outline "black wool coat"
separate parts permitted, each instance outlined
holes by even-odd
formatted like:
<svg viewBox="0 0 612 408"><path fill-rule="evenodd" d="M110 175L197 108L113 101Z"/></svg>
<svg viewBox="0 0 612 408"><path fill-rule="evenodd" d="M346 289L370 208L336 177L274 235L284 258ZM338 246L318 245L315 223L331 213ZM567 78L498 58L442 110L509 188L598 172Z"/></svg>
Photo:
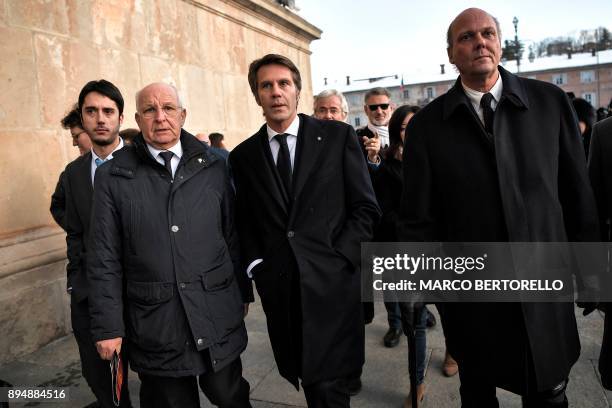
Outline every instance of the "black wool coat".
<svg viewBox="0 0 612 408"><path fill-rule="evenodd" d="M610 227L612 216L612 118L608 118L595 124L592 131L588 165L589 174L597 204L599 216L601 235L601 241L606 242L612 241ZM612 306L609 302L606 306L606 312L601 352L599 363L599 367L603 386L612 390Z"/></svg>
<svg viewBox="0 0 612 408"><path fill-rule="evenodd" d="M243 270L238 267L239 249L233 221L233 193L225 161L215 155L192 135L182 130L180 137L183 153L173 181L167 170L151 156L140 133L133 143L115 154L113 160L99 167L96 172L88 261L88 277L90 284L91 331L94 341L124 336L130 348L130 365L137 372L172 377L202 374L202 356L209 355L211 369L218 371L237 358L246 347L247 338L243 317L243 303L253 300L252 290ZM199 353L206 349L210 350L208 354Z"/></svg>
<svg viewBox="0 0 612 408"><path fill-rule="evenodd" d="M363 157L353 127L337 121L321 121L301 114L293 176L293 194L289 198L283 188L272 157L265 125L255 134L236 147L229 156L237 194L237 217L244 269L255 259L264 259L253 271L253 276L266 316L271 343L280 374L298 387L298 376L307 385L328 379L344 377L360 369L364 361L364 331L360 283L360 243L371 239L374 225L379 217L379 211ZM295 264L300 276L301 319L290 310L290 300L287 295L291 290L286 271ZM290 328L296 323L302 326L302 354L287 341ZM296 369L292 362L296 358L301 359L302 372Z"/></svg>
<svg viewBox="0 0 612 408"><path fill-rule="evenodd" d="M562 90L551 84L518 77L499 67L504 91L495 112L493 143L488 137L462 87L460 79L447 93L437 98L414 116L407 127L403 161L404 188L400 216L400 238L405 241L486 242L537 242L594 241L599 237L596 208L586 171L586 165L576 118L569 101ZM580 347L573 307L570 303L540 303L486 304L465 303L445 305L443 318L449 351L460 363L468 360L487 381L514 392L524 394L530 381L539 390L550 389L565 379L579 355ZM526 378L531 363L536 378Z"/></svg>
<svg viewBox="0 0 612 408"><path fill-rule="evenodd" d="M87 267L88 239L90 228L90 222L92 203L93 189L91 177L91 167L92 153L88 152L68 164L58 183L63 187L61 193L56 189L56 194L63 194L65 199L65 206L63 210L62 227L67 231L67 286L71 291L71 298L72 302L78 303L86 299L89 294L89 283L87 279ZM60 216L56 207L56 215Z"/></svg>

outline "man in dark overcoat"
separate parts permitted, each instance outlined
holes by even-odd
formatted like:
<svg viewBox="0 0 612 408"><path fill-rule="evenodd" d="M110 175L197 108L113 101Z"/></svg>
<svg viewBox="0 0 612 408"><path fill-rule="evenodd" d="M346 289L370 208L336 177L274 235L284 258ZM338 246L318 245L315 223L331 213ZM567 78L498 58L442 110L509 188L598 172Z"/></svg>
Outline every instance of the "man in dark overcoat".
<svg viewBox="0 0 612 408"><path fill-rule="evenodd" d="M610 228L612 217L612 117L603 120L595 124L592 130L588 164L589 174L598 209L602 242L610 242L612 237ZM599 369L603 386L612 391L612 311L611 304L607 303L604 308L606 312L601 352L599 362Z"/></svg>
<svg viewBox="0 0 612 408"><path fill-rule="evenodd" d="M141 133L110 162L99 167L95 182L88 273L91 288L90 303L92 337L102 358L108 360L127 342L130 352L130 365L141 379L140 400L143 407L199 408L198 380L203 392L214 405L228 408L249 407L249 383L242 377L241 352L246 348L247 336L243 319L246 303L253 300L252 289L238 263L239 253L233 220L233 192L224 159L210 153L209 148L183 129L186 112L174 86L155 82L137 93L136 119Z"/></svg>
<svg viewBox="0 0 612 408"><path fill-rule="evenodd" d="M286 57L270 54L252 63L249 70L249 84L257 102L263 110L267 122L257 133L236 147L229 156L236 188L237 202L237 221L244 267L254 280L266 315L269 335L279 373L297 388L301 378L309 407L349 407L349 393L345 378L360 369L364 361L364 330L360 290L360 242L370 240L379 212L364 159L352 126L336 121L322 121L296 113L301 86L301 77L297 67Z"/></svg>
<svg viewBox="0 0 612 408"><path fill-rule="evenodd" d="M77 143L80 149L86 145L90 146L81 156L67 165L60 180L65 204L60 216L56 205L55 212L67 234L67 291L70 295L71 315L72 328L78 348L83 376L96 397L97 404L103 408L114 408L114 403L111 388L111 373L108 367L108 362L100 358L91 335L89 307L90 286L87 277L88 251L88 240L91 223L91 215L93 192L93 185L99 164L111 160L116 152L123 148L123 142L119 135L120 126L123 120L124 101L119 89L113 84L103 79L89 82L81 89L76 110L71 112L67 117L74 121L71 131L75 139L85 139L85 143ZM131 407L129 391L125 386L121 396L121 407ZM127 363L124 367L124 376L127 381L128 371ZM125 358L127 354L127 346L120 354ZM86 132L86 136L79 133Z"/></svg>
<svg viewBox="0 0 612 408"><path fill-rule="evenodd" d="M548 83L517 77L499 66L501 49L498 22L483 10L469 8L457 16L448 29L448 56L461 74L453 88L421 110L408 124L403 159L404 188L401 211L400 239L406 241L491 242L538 242L593 241L598 238L597 216L593 195L588 180L577 122L568 99L562 90ZM456 303L444 305L442 316L449 351L459 362L462 406L483 408L498 407L495 386L523 395L524 407L567 407L565 389L570 369L579 356L580 348L573 306L569 303Z"/></svg>

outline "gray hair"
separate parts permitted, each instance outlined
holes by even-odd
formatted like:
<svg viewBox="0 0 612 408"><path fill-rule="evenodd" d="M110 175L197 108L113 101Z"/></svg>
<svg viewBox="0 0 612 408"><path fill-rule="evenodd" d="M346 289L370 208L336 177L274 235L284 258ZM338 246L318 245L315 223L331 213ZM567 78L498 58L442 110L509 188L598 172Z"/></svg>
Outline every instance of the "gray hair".
<svg viewBox="0 0 612 408"><path fill-rule="evenodd" d="M176 94L177 104L179 109L183 109L183 104L181 98L180 93L176 87L176 86L170 83L160 82L156 82L147 85L135 93L136 108L138 111L138 104L140 95L143 90L151 86L156 85L162 85L167 86L174 90L175 96Z"/></svg>
<svg viewBox="0 0 612 408"><path fill-rule="evenodd" d="M316 107L317 103L320 99L329 98L327 97L335 96L339 98L341 102L341 108L344 114L348 114L349 110L348 103L344 95L339 91L335 89L329 89L321 92L317 95L314 96L313 105L313 111L316 111Z"/></svg>
<svg viewBox="0 0 612 408"><path fill-rule="evenodd" d="M391 95L389 91L385 88L381 87L376 87L371 89L365 94L364 99L364 103L368 104L367 103L367 100L372 96L387 96L387 98L391 99Z"/></svg>

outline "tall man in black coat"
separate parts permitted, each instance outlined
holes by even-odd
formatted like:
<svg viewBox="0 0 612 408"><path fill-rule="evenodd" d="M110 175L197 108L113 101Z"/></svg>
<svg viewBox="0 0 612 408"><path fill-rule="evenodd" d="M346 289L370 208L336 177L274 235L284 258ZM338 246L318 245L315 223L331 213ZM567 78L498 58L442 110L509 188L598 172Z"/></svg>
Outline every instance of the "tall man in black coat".
<svg viewBox="0 0 612 408"><path fill-rule="evenodd" d="M237 193L237 219L244 267L255 281L267 319L269 336L280 374L297 387L301 378L309 407L349 407L349 394L345 378L359 370L364 362L364 331L360 290L360 243L371 238L374 223L378 220L379 212L363 156L353 129L347 124L334 121L322 121L296 113L301 87L300 72L290 60L280 55L269 54L251 63L249 70L249 84L258 104L262 107L266 122L257 133L236 147L229 156Z"/></svg>
<svg viewBox="0 0 612 408"><path fill-rule="evenodd" d="M88 243L94 179L99 165L104 161L110 160L117 151L123 147L123 142L118 135L123 118L124 101L120 92L112 83L104 80L88 82L80 92L78 104L80 118L76 130L82 126L92 144L92 149L69 164L64 172L64 179L62 183L64 187L66 203L64 218L64 223L67 234L67 288L71 298L71 315L73 331L79 350L83 375L96 397L101 407L114 407L110 384L111 378L108 362L100 358L96 350L90 331L89 299L90 289L86 276L86 270L88 259ZM122 408L131 406L127 387L124 387L121 402ZM127 363L124 374L127 380ZM78 132L71 129L73 135Z"/></svg>
<svg viewBox="0 0 612 408"><path fill-rule="evenodd" d="M595 124L592 130L588 166L590 178L597 204L600 223L601 242L610 242L612 236L610 227L612 219L612 117L603 120ZM601 374L602 383L605 388L612 390L612 308L607 303L601 352L599 362L599 370Z"/></svg>
<svg viewBox="0 0 612 408"><path fill-rule="evenodd" d="M501 53L499 26L495 19L483 10L469 8L457 16L448 29L448 56L461 73L455 86L417 113L407 126L403 163L404 187L401 210L400 238L405 241L490 242L536 242L595 241L598 237L596 208L589 182L576 118L564 92L552 84L516 77L498 66ZM441 312L449 351L459 363L462 407L498 407L495 386L523 395L524 407L567 407L565 389L569 372L579 355L580 348L573 306L569 303L458 303L446 304Z"/></svg>

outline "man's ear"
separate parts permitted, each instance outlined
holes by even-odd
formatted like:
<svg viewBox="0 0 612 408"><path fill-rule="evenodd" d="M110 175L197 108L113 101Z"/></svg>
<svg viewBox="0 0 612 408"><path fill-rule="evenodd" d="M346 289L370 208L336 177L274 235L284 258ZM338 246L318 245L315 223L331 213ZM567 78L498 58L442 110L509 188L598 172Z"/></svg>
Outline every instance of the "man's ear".
<svg viewBox="0 0 612 408"><path fill-rule="evenodd" d="M184 125L187 113L187 111L184 107L181 112L181 129Z"/></svg>
<svg viewBox="0 0 612 408"><path fill-rule="evenodd" d="M296 108L299 103L300 93L299 89L296 94Z"/></svg>
<svg viewBox="0 0 612 408"><path fill-rule="evenodd" d="M454 65L454 60L452 56L452 48L450 47L447 48L447 52L448 58L450 63Z"/></svg>
<svg viewBox="0 0 612 408"><path fill-rule="evenodd" d="M119 119L119 124L122 124L124 119L124 115L122 114L120 114Z"/></svg>

